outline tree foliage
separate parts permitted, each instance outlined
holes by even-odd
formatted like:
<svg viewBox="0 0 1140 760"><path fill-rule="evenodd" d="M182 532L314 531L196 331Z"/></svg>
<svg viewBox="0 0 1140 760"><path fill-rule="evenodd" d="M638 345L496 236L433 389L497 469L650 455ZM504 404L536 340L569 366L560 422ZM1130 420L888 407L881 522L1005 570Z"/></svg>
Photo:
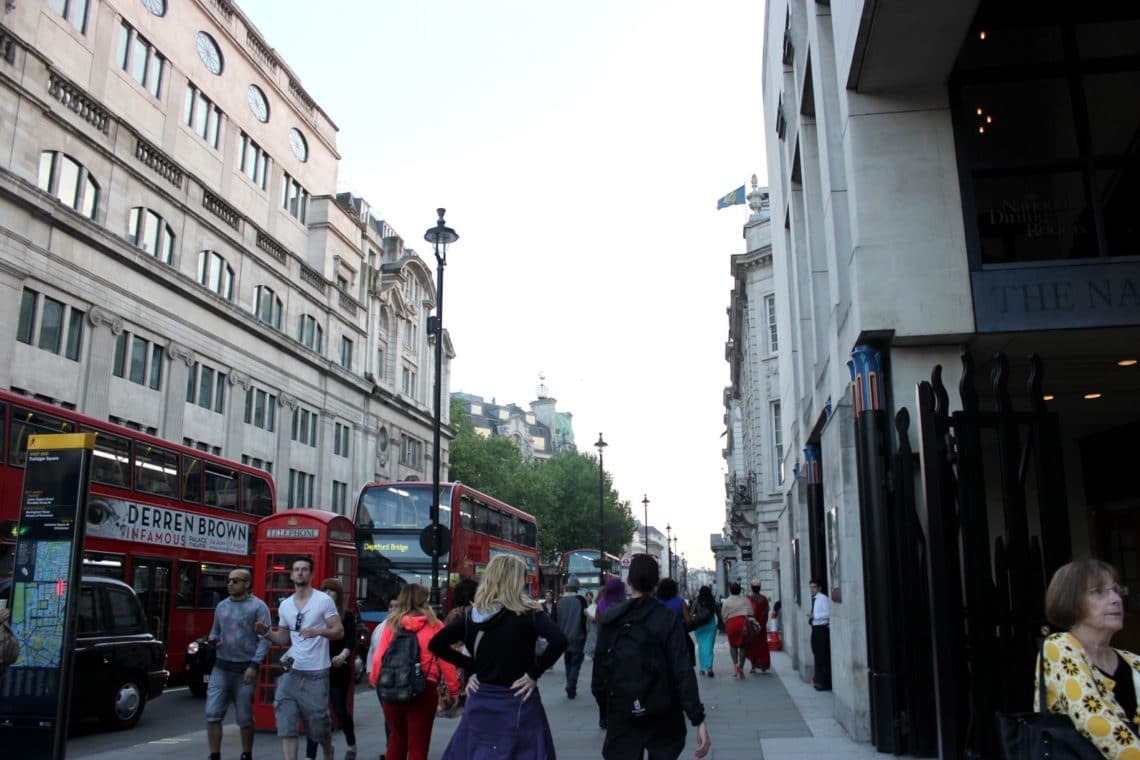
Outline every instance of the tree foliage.
<svg viewBox="0 0 1140 760"><path fill-rule="evenodd" d="M457 434L450 445L450 480L461 482L534 515L538 522L540 546L544 562L552 562L563 552L572 549L597 547L599 540L599 471L597 458L576 452L560 453L547 460L525 461L516 446L509 439L478 435L459 401L451 400L451 423ZM635 524L627 504L620 502L607 472L601 487L605 547L609 553L620 554L628 547Z"/></svg>

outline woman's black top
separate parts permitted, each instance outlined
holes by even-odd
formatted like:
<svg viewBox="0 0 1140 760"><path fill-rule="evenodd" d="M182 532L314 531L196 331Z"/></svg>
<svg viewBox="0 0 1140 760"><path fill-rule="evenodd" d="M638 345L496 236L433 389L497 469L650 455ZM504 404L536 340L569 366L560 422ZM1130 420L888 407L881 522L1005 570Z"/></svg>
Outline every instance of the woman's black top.
<svg viewBox="0 0 1140 760"><path fill-rule="evenodd" d="M1101 672L1115 681L1113 695L1116 701L1124 710L1130 722L1134 720L1137 708L1137 696L1132 676L1132 669L1122 656L1117 655L1117 665L1114 673L1109 674L1102 670Z"/></svg>
<svg viewBox="0 0 1140 760"><path fill-rule="evenodd" d="M566 636L544 611L517 613L502 609L492 614L473 609L467 615L444 626L430 641L429 650L438 657L475 675L481 683L509 686L525 673L535 680L558 660L567 646ZM535 656L536 642L539 637L546 638L548 645L541 655ZM463 642L473 658L451 648L456 642Z"/></svg>
<svg viewBox="0 0 1140 760"><path fill-rule="evenodd" d="M356 623L353 614L346 610L342 618L344 633L343 638L329 641L329 654L330 658L338 655L347 647L350 653L348 662L341 666L331 665L329 673L329 682L330 686L345 688L350 684L353 665L353 654L356 644Z"/></svg>

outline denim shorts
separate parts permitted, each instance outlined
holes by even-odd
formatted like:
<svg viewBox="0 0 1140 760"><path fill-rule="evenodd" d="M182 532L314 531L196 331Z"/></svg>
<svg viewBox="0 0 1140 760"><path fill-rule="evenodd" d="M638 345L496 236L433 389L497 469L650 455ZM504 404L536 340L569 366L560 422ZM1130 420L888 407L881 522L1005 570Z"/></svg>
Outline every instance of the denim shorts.
<svg viewBox="0 0 1140 760"><path fill-rule="evenodd" d="M207 691L205 714L207 722L223 722L228 705L232 702L235 708L236 725L243 726L253 726L252 704L256 683L244 683L244 674L240 672L230 672L215 667L210 674Z"/></svg>
<svg viewBox="0 0 1140 760"><path fill-rule="evenodd" d="M291 671L281 674L277 681L274 704L278 737L298 737L298 722L303 719L307 738L319 743L331 734L331 723L328 710L329 692L329 675L327 670L315 671Z"/></svg>

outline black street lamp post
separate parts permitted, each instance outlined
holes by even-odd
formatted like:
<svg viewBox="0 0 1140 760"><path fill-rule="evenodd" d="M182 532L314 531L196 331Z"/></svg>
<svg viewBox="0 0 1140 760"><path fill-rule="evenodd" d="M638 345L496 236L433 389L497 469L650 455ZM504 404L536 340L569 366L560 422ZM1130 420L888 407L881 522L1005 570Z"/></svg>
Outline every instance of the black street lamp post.
<svg viewBox="0 0 1140 760"><path fill-rule="evenodd" d="M645 548L645 553L649 552L648 534L647 511L649 501L648 496L644 494L642 503L643 503L644 542Z"/></svg>
<svg viewBox="0 0 1140 760"><path fill-rule="evenodd" d="M669 578L673 578L673 564L682 556L677 554L677 537L673 536L673 554L669 554ZM677 573L677 578L681 577L681 573Z"/></svg>
<svg viewBox="0 0 1140 760"><path fill-rule="evenodd" d="M667 553L667 568L670 579L672 576L672 545L670 535L671 537L671 526L667 523L666 530L667 528L667 539L666 543Z"/></svg>
<svg viewBox="0 0 1140 760"><path fill-rule="evenodd" d="M448 246L458 240L458 234L446 225L444 220L445 208L437 208L437 224L425 232L424 239L433 245L437 266L435 316L429 321L429 333L435 339L434 377L433 456L432 470L433 486L433 498L430 510L432 533L431 547L432 567L432 583L430 591L430 603L438 609L441 599L439 580L440 560L442 549L440 518L441 436L443 333L443 305L444 273Z"/></svg>
<svg viewBox="0 0 1140 760"><path fill-rule="evenodd" d="M599 457L599 550L598 565L600 573L600 577L605 581L605 573L604 569L606 565L605 561L604 540L604 474L603 451L608 444L604 441L602 433L599 433L599 437L595 445L598 451Z"/></svg>

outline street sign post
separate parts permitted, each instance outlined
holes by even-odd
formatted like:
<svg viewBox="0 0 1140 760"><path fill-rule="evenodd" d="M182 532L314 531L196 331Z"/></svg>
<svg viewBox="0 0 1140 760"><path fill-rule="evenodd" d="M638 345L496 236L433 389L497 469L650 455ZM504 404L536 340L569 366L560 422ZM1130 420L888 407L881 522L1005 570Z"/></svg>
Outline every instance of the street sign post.
<svg viewBox="0 0 1140 760"><path fill-rule="evenodd" d="M20 657L0 677L0 742L6 756L63 759L68 724L77 599L81 570L89 473L95 433L80 434L32 435L28 441L10 606L12 627L20 643Z"/></svg>

